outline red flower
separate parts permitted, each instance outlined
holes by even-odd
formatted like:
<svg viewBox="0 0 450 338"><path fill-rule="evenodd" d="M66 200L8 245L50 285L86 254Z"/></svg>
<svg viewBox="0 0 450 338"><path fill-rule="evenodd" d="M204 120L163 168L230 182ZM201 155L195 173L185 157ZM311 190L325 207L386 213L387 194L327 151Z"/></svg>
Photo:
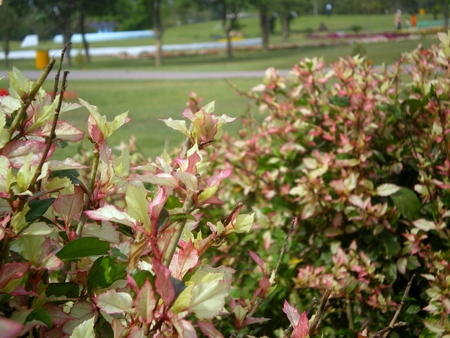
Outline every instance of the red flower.
<svg viewBox="0 0 450 338"><path fill-rule="evenodd" d="M5 96L9 95L9 93L7 89L1 88L0 89L0 96Z"/></svg>

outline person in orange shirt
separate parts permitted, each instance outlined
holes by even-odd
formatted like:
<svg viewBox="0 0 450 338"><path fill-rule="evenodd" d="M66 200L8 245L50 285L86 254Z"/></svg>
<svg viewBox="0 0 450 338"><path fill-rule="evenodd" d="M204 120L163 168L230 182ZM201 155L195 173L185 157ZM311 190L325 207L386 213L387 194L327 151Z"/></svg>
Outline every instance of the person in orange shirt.
<svg viewBox="0 0 450 338"><path fill-rule="evenodd" d="M411 26L412 28L416 27L417 21L416 15L414 14L412 14L411 17Z"/></svg>

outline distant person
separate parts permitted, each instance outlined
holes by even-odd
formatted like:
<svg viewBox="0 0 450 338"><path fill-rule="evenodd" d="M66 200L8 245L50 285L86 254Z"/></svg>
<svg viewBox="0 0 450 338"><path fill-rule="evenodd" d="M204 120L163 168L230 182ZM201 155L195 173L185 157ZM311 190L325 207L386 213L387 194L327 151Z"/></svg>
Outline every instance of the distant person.
<svg viewBox="0 0 450 338"><path fill-rule="evenodd" d="M411 14L411 27L414 28L416 27L417 22L417 18L415 14Z"/></svg>
<svg viewBox="0 0 450 338"><path fill-rule="evenodd" d="M320 31L326 31L329 29L323 24L325 23L321 22L318 29Z"/></svg>
<svg viewBox="0 0 450 338"><path fill-rule="evenodd" d="M333 6L329 3L327 3L326 6L326 15L329 16L331 15L332 7Z"/></svg>
<svg viewBox="0 0 450 338"><path fill-rule="evenodd" d="M402 27L402 13L400 9L398 10L397 11L395 17L395 22L397 30L400 30Z"/></svg>

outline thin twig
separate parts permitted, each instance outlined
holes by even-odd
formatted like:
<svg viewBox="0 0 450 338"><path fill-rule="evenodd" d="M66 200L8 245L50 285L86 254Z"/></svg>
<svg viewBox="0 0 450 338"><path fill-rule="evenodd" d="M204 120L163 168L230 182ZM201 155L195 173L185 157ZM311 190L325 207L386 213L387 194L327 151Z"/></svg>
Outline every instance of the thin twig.
<svg viewBox="0 0 450 338"><path fill-rule="evenodd" d="M349 327L353 332L355 329L355 327L353 322L353 318L351 305L350 300L349 298L346 298L346 303L345 310L349 326Z"/></svg>
<svg viewBox="0 0 450 338"><path fill-rule="evenodd" d="M67 87L67 75L70 73L66 70L63 75L62 86L58 103L57 107L55 110L51 130L49 135L46 139L46 146L38 166L28 188L30 190L36 182L41 173L44 164L46 160L52 144L56 136L56 132L57 122L58 122L65 91Z"/></svg>
<svg viewBox="0 0 450 338"><path fill-rule="evenodd" d="M313 297L313 298L306 312L308 318L310 318L310 314L311 314L313 308L317 305L318 301L316 297Z"/></svg>
<svg viewBox="0 0 450 338"><path fill-rule="evenodd" d="M401 302L396 311L389 325L389 329L388 331L384 333L383 337L387 337L389 334L390 330L394 328L395 323L404 304L406 298L409 293L413 281L415 277L415 274L413 274L409 281L403 294Z"/></svg>
<svg viewBox="0 0 450 338"><path fill-rule="evenodd" d="M378 331L369 337L372 338L379 338L384 337L383 334L386 335L386 334L388 335L391 330L396 328L405 326L408 324L405 322L400 322L396 323L392 326L386 327Z"/></svg>
<svg viewBox="0 0 450 338"><path fill-rule="evenodd" d="M71 43L70 41L69 43L67 43L61 52L61 56L59 65L58 70L55 76L55 82L53 92L53 97L52 95L53 100L55 99L58 91L59 81L60 73L62 69L62 66L65 54Z"/></svg>
<svg viewBox="0 0 450 338"><path fill-rule="evenodd" d="M163 252L162 264L167 267L169 266L174 254L185 225L187 220L185 217L181 220L175 222L175 232L168 246L167 250ZM184 203L181 213L185 214L190 212L192 209L194 200L193 193L189 192Z"/></svg>
<svg viewBox="0 0 450 338"><path fill-rule="evenodd" d="M287 247L288 241L294 229L297 224L297 217L294 217L291 222L291 225L289 231L284 240L284 242L278 258L276 266L273 271L272 271L270 280L271 284L273 284L280 265L285 252Z"/></svg>
<svg viewBox="0 0 450 338"><path fill-rule="evenodd" d="M321 301L319 308L317 312L309 329L309 335L312 336L319 324L320 320L321 319L323 315L329 298L331 294L331 288L328 288L322 298Z"/></svg>
<svg viewBox="0 0 450 338"><path fill-rule="evenodd" d="M395 323L404 304L406 298L409 293L412 283L415 277L415 274L413 274L409 281L403 294L401 302L396 311L389 325L389 326L386 327L376 332L369 337L370 338L384 337L384 338L388 336L391 330L395 328L407 325L408 324L403 322Z"/></svg>

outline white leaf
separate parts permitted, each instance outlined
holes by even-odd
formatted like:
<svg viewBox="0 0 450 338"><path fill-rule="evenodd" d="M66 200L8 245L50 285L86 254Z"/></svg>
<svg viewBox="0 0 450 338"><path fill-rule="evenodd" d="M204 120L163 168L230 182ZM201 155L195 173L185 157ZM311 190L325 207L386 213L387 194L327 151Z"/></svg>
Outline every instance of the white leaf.
<svg viewBox="0 0 450 338"><path fill-rule="evenodd" d="M364 203L361 197L356 195L351 195L349 198L349 202L355 206L360 208L363 209L364 209Z"/></svg>
<svg viewBox="0 0 450 338"><path fill-rule="evenodd" d="M90 319L85 321L76 327L73 331L71 338L95 338L94 328L94 324L95 316Z"/></svg>
<svg viewBox="0 0 450 338"><path fill-rule="evenodd" d="M118 313L122 313L131 308L133 303L133 300L130 294L123 292L117 292L114 290L110 290L105 293L100 294L95 300L98 307L108 314Z"/></svg>
<svg viewBox="0 0 450 338"><path fill-rule="evenodd" d="M377 195L380 196L389 196L395 193L400 190L400 187L394 184L392 184L386 183L388 184L383 184L377 187L376 192Z"/></svg>
<svg viewBox="0 0 450 338"><path fill-rule="evenodd" d="M434 222L423 219L419 219L413 222L413 223L415 227L421 230L425 231L434 230L436 229L436 225Z"/></svg>
<svg viewBox="0 0 450 338"><path fill-rule="evenodd" d="M223 308L225 304L225 297L227 297L229 293L230 283L220 280L215 282L207 283L200 283L195 285L192 291L192 296L191 303L188 309L193 312L198 316L206 319L212 318L222 312Z"/></svg>
<svg viewBox="0 0 450 338"><path fill-rule="evenodd" d="M84 212L92 219L106 221L115 222L133 227L136 223L136 220L131 217L126 213L117 209L114 205L109 205L107 204L102 207L98 209Z"/></svg>
<svg viewBox="0 0 450 338"><path fill-rule="evenodd" d="M184 134L185 136L189 137L189 132L186 126L186 121L182 120L174 120L171 118L167 119L163 119L162 121L169 127L175 130L177 130Z"/></svg>

